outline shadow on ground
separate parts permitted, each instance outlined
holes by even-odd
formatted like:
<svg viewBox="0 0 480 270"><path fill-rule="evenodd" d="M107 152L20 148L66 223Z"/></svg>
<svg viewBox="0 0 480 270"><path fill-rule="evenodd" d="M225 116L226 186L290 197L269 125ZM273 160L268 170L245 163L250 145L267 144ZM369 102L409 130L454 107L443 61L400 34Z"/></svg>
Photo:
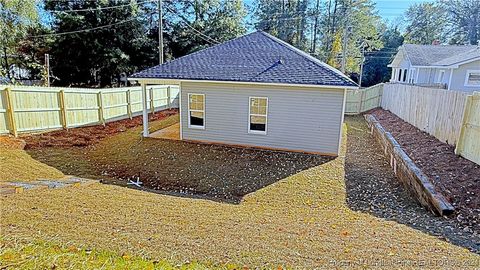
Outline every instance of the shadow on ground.
<svg viewBox="0 0 480 270"><path fill-rule="evenodd" d="M463 228L457 221L454 216L449 218L435 216L416 203L413 199L400 184L386 160L380 147L368 132L368 128L362 116L353 116L345 118L348 128L347 151L346 156L345 171L347 195L347 203L352 210L366 212L378 217L404 224L457 245L464 247L476 253L480 253L480 236L478 232L472 235L471 230Z"/></svg>
<svg viewBox="0 0 480 270"><path fill-rule="evenodd" d="M29 149L29 153L35 158L68 174L100 180L104 183L126 186L126 182L140 180L143 184L141 190L157 193L183 197L207 199L214 201L239 204L244 196L304 170L324 164L332 160L332 157L305 154L234 147L219 145L194 143L152 138L142 139L136 129L104 139L100 143L86 147L48 147Z"/></svg>
<svg viewBox="0 0 480 270"><path fill-rule="evenodd" d="M103 170L109 175L117 179L141 179L147 191L177 196L207 199L230 203L240 203L244 196L304 170L321 165L334 158L297 153L291 153L216 145L193 143L160 139L146 139L133 148L125 149L127 155L138 161L128 165L124 163L120 166L104 163Z"/></svg>

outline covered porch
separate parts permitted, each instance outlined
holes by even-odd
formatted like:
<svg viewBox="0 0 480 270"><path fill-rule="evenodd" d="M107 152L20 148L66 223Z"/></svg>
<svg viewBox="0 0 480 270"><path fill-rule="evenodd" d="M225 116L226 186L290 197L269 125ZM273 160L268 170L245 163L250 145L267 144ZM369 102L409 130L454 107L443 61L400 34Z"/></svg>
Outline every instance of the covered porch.
<svg viewBox="0 0 480 270"><path fill-rule="evenodd" d="M150 138L154 138L172 140L181 140L180 137L180 122L175 124L167 127L156 131L150 134L149 136Z"/></svg>
<svg viewBox="0 0 480 270"><path fill-rule="evenodd" d="M142 121L143 130L142 135L145 137L157 138L175 140L181 140L181 127L180 123L150 133L148 119L148 114L151 112L155 112L155 108L161 108L164 106L158 106L157 101L165 100L167 104L166 108L180 108L181 101L180 96L181 89L179 81L175 81L154 79L142 79L128 79L140 83L142 92L142 115L143 123ZM154 86L161 86L168 86L160 99L152 96L150 89Z"/></svg>

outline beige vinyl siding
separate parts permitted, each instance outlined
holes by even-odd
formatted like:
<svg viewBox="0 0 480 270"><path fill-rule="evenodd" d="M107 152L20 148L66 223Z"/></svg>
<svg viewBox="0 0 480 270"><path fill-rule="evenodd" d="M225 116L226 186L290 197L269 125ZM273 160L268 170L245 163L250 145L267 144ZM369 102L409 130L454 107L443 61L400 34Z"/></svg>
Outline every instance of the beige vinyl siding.
<svg viewBox="0 0 480 270"><path fill-rule="evenodd" d="M277 86L247 85L228 83L182 82L181 87L181 100L187 100L189 93L205 94L205 129L201 130L188 128L188 114L182 114L182 129L183 139L201 141L284 149L309 152L316 152L337 155L342 117L342 109L344 97L344 90L293 86ZM268 115L267 134L248 134L249 97L268 97ZM182 102L181 108L184 112L188 111L187 102Z"/></svg>

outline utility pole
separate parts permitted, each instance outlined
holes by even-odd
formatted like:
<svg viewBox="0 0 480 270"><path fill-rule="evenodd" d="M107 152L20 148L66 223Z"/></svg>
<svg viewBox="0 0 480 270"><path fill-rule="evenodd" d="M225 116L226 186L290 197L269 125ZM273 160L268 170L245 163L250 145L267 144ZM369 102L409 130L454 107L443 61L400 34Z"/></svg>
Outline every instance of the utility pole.
<svg viewBox="0 0 480 270"><path fill-rule="evenodd" d="M343 38L342 55L342 59L341 70L345 75L346 67L346 60L348 40L348 36L350 29L350 27L345 27Z"/></svg>
<svg viewBox="0 0 480 270"><path fill-rule="evenodd" d="M50 60L49 54L46 54L44 55L45 59L45 64L46 74L47 72L46 77L47 88L48 87L50 87L50 69L49 58Z"/></svg>
<svg viewBox="0 0 480 270"><path fill-rule="evenodd" d="M317 33L318 21L320 4L320 0L318 0L316 1L315 16L315 20L313 30L312 46L311 51L313 53L315 53L316 49L317 37Z"/></svg>
<svg viewBox="0 0 480 270"><path fill-rule="evenodd" d="M348 5L344 7L344 15L345 19L344 32L343 38L342 59L341 71L345 74L346 68L346 63L348 36L351 29L349 18L351 5L351 1L348 1Z"/></svg>
<svg viewBox="0 0 480 270"><path fill-rule="evenodd" d="M360 70L359 87L363 86L362 85L363 69L364 68L365 56L365 44L366 43L362 42L362 52L361 65Z"/></svg>
<svg viewBox="0 0 480 270"><path fill-rule="evenodd" d="M164 55L163 50L164 52L163 41L163 19L162 4L162 0L158 0L158 11L159 15L158 26L159 47L159 64L163 64L164 60Z"/></svg>

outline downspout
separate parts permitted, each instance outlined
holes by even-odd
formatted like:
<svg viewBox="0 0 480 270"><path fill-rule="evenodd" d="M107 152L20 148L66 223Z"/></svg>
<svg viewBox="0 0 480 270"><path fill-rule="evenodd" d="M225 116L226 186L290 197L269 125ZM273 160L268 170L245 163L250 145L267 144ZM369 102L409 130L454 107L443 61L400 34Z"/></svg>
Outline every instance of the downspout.
<svg viewBox="0 0 480 270"><path fill-rule="evenodd" d="M343 99L342 110L340 126L339 139L338 145L337 154L339 157L341 154L342 140L344 121L345 110L346 104L347 88L345 88L343 92L344 96Z"/></svg>
<svg viewBox="0 0 480 270"><path fill-rule="evenodd" d="M147 137L149 136L148 123L148 118L147 101L146 84L142 82L141 85L142 99L143 117L143 137Z"/></svg>

